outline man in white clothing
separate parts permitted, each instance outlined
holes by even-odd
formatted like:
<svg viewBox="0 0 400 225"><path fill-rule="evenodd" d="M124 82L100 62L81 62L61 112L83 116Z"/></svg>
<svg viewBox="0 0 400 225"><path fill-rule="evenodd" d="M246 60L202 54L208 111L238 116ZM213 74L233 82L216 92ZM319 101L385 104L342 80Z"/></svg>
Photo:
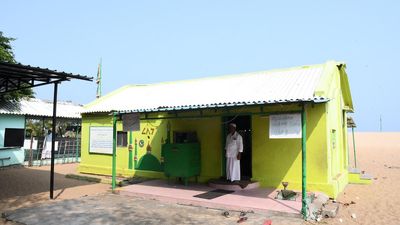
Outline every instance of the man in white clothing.
<svg viewBox="0 0 400 225"><path fill-rule="evenodd" d="M43 143L43 147L41 157L41 159L47 159L51 158L51 154L52 138L52 134L50 130L48 130L48 134L45 137Z"/></svg>
<svg viewBox="0 0 400 225"><path fill-rule="evenodd" d="M232 123L230 124L229 125L229 134L227 135L225 148L226 152L226 174L227 180L231 181L232 182L236 181L240 181L240 164L241 154L243 151L243 140L241 135L237 132L236 131L236 124Z"/></svg>

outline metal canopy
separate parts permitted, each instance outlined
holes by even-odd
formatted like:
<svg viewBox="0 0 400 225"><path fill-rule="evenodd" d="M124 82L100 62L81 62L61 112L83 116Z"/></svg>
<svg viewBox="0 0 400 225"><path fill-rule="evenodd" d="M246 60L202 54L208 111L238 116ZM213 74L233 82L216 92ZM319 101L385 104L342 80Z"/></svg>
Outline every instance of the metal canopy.
<svg viewBox="0 0 400 225"><path fill-rule="evenodd" d="M4 62L0 62L0 95L8 92L17 91L22 89L31 88L44 85L54 84L53 101L52 124L52 134L51 156L50 179L50 199L54 199L54 161L56 130L57 101L58 85L60 83L63 81L68 81L72 79L77 79L81 80L92 81L94 77L90 77L79 75L75 75L70 73L60 72L55 70L45 69L37 67L34 67L27 65L6 63Z"/></svg>
<svg viewBox="0 0 400 225"><path fill-rule="evenodd" d="M59 83L63 81L68 81L72 79L77 79L89 81L93 81L93 78L76 74L62 72L45 68L33 67L29 65L15 64L10 63L0 62L0 94L22 89L35 87L49 84L54 83Z"/></svg>

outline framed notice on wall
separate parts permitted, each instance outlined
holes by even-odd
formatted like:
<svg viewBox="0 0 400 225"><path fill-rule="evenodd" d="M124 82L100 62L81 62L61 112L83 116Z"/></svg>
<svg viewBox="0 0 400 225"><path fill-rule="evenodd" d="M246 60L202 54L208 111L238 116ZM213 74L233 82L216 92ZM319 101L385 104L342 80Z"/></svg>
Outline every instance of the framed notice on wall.
<svg viewBox="0 0 400 225"><path fill-rule="evenodd" d="M111 127L90 127L89 142L89 153L111 154L112 154L113 134L113 128Z"/></svg>
<svg viewBox="0 0 400 225"><path fill-rule="evenodd" d="M122 116L123 126L123 130L124 132L133 131L139 131L140 129L140 114L138 113L130 113L128 114L123 114Z"/></svg>
<svg viewBox="0 0 400 225"><path fill-rule="evenodd" d="M272 139L296 138L301 138L302 136L301 118L301 114L299 113L294 113L290 114L282 114L270 115L270 122L269 137Z"/></svg>

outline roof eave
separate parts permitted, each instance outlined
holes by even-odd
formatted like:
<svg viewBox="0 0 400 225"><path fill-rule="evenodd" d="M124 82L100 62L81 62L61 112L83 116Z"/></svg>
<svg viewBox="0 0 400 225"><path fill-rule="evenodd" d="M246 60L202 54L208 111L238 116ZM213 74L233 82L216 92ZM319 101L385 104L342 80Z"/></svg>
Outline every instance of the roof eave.
<svg viewBox="0 0 400 225"><path fill-rule="evenodd" d="M309 103L316 104L322 104L331 100L323 97L316 97L312 99L296 100L266 101L242 102L234 103L212 104L197 105L183 106L175 106L154 108L144 109L129 109L123 110L119 109L101 110L91 110L83 111L82 114L103 113L119 112L124 113L143 112L141 113L156 112L182 111L189 110L208 109L229 108L236 107L251 106L274 105L281 104L279 105L286 104L305 104Z"/></svg>

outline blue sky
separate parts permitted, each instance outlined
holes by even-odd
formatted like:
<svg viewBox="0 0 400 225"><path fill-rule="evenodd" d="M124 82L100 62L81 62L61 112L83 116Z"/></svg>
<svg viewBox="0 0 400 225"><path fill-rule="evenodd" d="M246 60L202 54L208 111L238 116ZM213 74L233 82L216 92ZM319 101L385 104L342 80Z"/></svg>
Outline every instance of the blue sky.
<svg viewBox="0 0 400 225"><path fill-rule="evenodd" d="M346 62L356 113L353 115L361 131L379 131L379 117L382 116L384 131L399 131L400 94L399 90L400 78L398 67L400 60L400 1L277 1L273 3L266 1L87 1L37 1L3 0L1 4L0 29L5 35L17 38L13 43L16 59L22 63L86 75L95 76L100 57L103 61L103 93L108 93L126 84L145 83L264 70L310 64L319 64L331 59ZM74 81L61 84L58 98L85 104L95 99L96 87L94 83ZM52 99L52 87L35 88L38 98Z"/></svg>

